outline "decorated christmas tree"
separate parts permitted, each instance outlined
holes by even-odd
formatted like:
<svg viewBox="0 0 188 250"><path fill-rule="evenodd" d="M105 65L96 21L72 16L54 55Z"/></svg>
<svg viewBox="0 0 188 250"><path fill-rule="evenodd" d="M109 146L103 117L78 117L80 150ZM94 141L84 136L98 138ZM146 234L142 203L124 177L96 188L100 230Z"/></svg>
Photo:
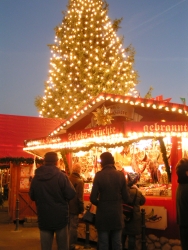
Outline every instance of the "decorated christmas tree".
<svg viewBox="0 0 188 250"><path fill-rule="evenodd" d="M130 45L124 49L123 46L123 38L118 38L117 33L121 19L117 19L112 22L108 16L108 5L105 1L97 0L70 0L67 7L67 11L63 13L63 17L62 24L55 28L55 39L54 44L49 45L52 54L50 60L48 80L45 83L44 97L38 96L34 102L39 111L41 117L50 117L65 118L74 113L79 108L86 104L87 101L101 93L112 93L124 95L131 95L138 83L138 73L133 69L135 52L134 48Z"/></svg>

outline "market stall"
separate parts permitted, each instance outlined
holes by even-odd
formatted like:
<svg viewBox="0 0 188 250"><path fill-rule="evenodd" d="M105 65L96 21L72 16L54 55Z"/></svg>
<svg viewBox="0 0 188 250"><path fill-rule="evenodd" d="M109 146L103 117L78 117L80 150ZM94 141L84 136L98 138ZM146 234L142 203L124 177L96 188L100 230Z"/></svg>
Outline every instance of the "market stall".
<svg viewBox="0 0 188 250"><path fill-rule="evenodd" d="M177 184L175 170L175 166L180 157L188 157L188 106L169 102L171 98L164 100L162 98L148 99L102 93L94 99L89 102L85 107L78 111L65 121L48 135L37 139L25 140L25 144L24 151L35 155L42 158L47 151L55 151L60 153L64 161L62 167L66 167L70 171L73 163L78 161L82 163L83 169L82 175L85 181L85 201L88 201L92 185L92 181L97 171L100 170L99 155L105 151L110 151L114 156L116 163L120 164L125 173L137 173L140 175L139 186L146 198L146 206L152 210L147 212L147 228L152 230L159 235L177 237L176 213L175 204L175 195Z"/></svg>
<svg viewBox="0 0 188 250"><path fill-rule="evenodd" d="M16 201L19 200L19 212L20 220L23 220L25 216L29 216L36 215L36 210L34 202L31 201L28 195L28 190L30 182L30 177L33 173L33 165L35 156L23 151L23 142L25 138L37 138L41 136L44 136L54 129L56 127L62 123L63 119L58 119L35 117L14 115L0 114L0 191L3 197L3 201L8 207L8 211L11 221L15 220L16 216ZM0 200L0 206L1 204L1 198Z"/></svg>

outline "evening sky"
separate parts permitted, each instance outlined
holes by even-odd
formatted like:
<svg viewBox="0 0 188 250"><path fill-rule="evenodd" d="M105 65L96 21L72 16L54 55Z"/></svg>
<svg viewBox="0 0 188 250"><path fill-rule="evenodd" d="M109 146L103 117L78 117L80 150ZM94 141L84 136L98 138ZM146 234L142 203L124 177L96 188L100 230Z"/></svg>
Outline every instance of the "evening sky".
<svg viewBox="0 0 188 250"><path fill-rule="evenodd" d="M164 99L168 98L172 98L172 102L181 103L180 97L184 97L188 101L188 0L106 0L109 5L109 10L108 14L111 19L120 18L122 17L121 28L118 32L118 36L124 36L124 47L132 44L136 51L135 62L134 68L138 71L140 78L140 82L137 88L142 98L151 86L155 89L152 91L153 97L163 95ZM0 0L0 114L7 114L33 116L38 116L38 112L34 104L35 97L44 93L44 83L47 79L49 67L50 51L47 45L54 42L54 28L61 23L63 17L62 12L67 9L66 6L69 0Z"/></svg>

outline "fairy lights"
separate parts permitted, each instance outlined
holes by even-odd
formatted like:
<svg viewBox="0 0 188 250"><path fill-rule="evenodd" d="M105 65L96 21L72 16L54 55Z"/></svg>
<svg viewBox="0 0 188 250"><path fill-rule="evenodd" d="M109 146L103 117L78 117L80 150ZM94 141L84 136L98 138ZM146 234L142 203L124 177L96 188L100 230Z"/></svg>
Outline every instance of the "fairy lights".
<svg viewBox="0 0 188 250"><path fill-rule="evenodd" d="M123 95L129 94L130 89L134 89L138 82L138 77L137 72L133 69L134 59L134 49L130 46L123 50L122 41L116 34L117 26L114 30L113 23L107 15L108 7L103 1L95 0L88 0L82 1L76 0L69 3L68 8L61 25L55 28L55 36L54 43L50 45L51 55L49 66L49 73L47 81L45 83L44 96L36 98L36 104L41 117L57 117L66 118L71 114L75 114L77 109L83 106L87 98L86 97L92 98L101 92L112 93L117 93ZM68 97L72 95L71 99Z"/></svg>

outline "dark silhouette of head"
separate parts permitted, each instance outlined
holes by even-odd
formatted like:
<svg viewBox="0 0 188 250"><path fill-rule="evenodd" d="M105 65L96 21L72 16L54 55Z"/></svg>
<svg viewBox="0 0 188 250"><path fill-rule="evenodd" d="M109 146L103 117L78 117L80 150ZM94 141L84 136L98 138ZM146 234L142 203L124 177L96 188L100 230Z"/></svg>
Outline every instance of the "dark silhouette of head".
<svg viewBox="0 0 188 250"><path fill-rule="evenodd" d="M187 158L183 158L181 159L180 159L176 166L176 172L178 179L178 183L188 183L188 160Z"/></svg>
<svg viewBox="0 0 188 250"><path fill-rule="evenodd" d="M114 166L115 160L114 162L114 158L110 152L105 152L100 155L101 162L101 166L104 167L106 165L113 164Z"/></svg>
<svg viewBox="0 0 188 250"><path fill-rule="evenodd" d="M47 152L44 157L44 161L45 165L56 165L58 161L58 156L56 152Z"/></svg>

